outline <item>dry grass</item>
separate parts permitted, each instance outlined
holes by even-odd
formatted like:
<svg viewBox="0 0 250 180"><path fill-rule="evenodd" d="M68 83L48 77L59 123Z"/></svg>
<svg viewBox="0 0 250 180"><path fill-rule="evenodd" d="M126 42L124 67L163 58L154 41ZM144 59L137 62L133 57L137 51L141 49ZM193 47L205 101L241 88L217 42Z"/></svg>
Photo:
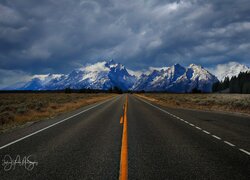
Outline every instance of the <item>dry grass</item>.
<svg viewBox="0 0 250 180"><path fill-rule="evenodd" d="M250 94L178 94L157 93L153 94L138 94L138 95L151 101L159 104L164 106L171 107L185 108L192 109L208 110L217 111L234 112L241 113L250 114Z"/></svg>
<svg viewBox="0 0 250 180"><path fill-rule="evenodd" d="M3 131L30 121L35 121L39 120L53 117L62 113L74 110L83 106L104 100L114 96L114 94L84 94L74 93L70 94L60 93L12 93L8 94L0 94L0 131Z"/></svg>

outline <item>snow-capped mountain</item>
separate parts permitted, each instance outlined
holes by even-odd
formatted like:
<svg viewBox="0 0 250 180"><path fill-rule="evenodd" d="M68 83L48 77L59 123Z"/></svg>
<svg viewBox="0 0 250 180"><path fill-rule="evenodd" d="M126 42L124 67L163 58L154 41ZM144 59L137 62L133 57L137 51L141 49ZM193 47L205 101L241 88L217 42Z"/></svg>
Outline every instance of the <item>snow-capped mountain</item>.
<svg viewBox="0 0 250 180"><path fill-rule="evenodd" d="M57 74L39 75L34 76L33 79L23 86L18 89L25 90L53 90L64 89L69 87L73 89L81 89L83 88L108 90L109 89L116 86L123 90L127 90L131 88L136 81L136 77L129 74L125 67L122 64L114 62L113 60L106 62L106 61L95 63L96 64L87 65L79 69L74 70L70 73L65 75L61 74Z"/></svg>
<svg viewBox="0 0 250 180"><path fill-rule="evenodd" d="M243 64L241 64L237 62L230 62L228 63L222 64L218 64L215 68L210 70L213 74L217 76L217 78L221 81L225 79L225 77L229 77L230 78L234 76L236 76L241 72L243 72L250 71L250 68L247 66Z"/></svg>
<svg viewBox="0 0 250 180"><path fill-rule="evenodd" d="M234 62L223 65L218 65L214 71L218 78L207 70L199 65L192 64L187 67L184 67L179 64L176 64L170 67L154 68L149 68L149 70L138 77L137 75L131 75L136 73L126 69L123 65L112 60L108 61L98 62L94 64L88 64L67 74L58 74L36 75L27 83L18 88L13 88L11 89L30 90L55 90L64 89L69 87L75 89L96 89L107 90L116 86L123 90L132 90L139 91L143 90L148 91L162 91L183 93L186 92L190 92L194 89L200 90L203 92L211 92L212 86L218 79L222 79L227 76L231 77L240 73L238 72L249 71L247 66ZM136 72L142 72L141 70Z"/></svg>
<svg viewBox="0 0 250 180"><path fill-rule="evenodd" d="M172 66L171 67L163 68L159 70L155 70L151 73L148 75L143 74L140 79L136 82L132 88L134 90L157 91L180 92L178 93L190 92L195 88L204 92L211 92L212 87L213 83L217 82L218 80L217 78L205 69L203 67L193 64L186 68L180 65L180 64L176 64Z"/></svg>
<svg viewBox="0 0 250 180"><path fill-rule="evenodd" d="M177 77L184 73L185 69L186 68L184 68L178 64L175 64L175 65L171 67L154 69L149 75L143 74L139 79L134 85L132 89L135 90L155 91L162 91L169 85L177 79Z"/></svg>

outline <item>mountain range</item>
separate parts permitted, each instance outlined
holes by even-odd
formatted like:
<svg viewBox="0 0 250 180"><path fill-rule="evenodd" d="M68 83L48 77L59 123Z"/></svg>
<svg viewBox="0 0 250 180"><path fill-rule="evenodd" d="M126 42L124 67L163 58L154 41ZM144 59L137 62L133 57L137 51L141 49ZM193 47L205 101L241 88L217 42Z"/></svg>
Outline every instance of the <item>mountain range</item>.
<svg viewBox="0 0 250 180"><path fill-rule="evenodd" d="M86 65L81 68L76 69L67 74L58 74L34 75L32 79L22 86L16 87L8 87L8 89L23 90L59 90L67 88L78 89L96 89L107 90L111 88L118 87L124 91L128 90L139 91L162 91L182 93L189 92L195 89L204 92L211 92L213 83L217 82L218 80L222 80L227 76L231 77L238 74L243 71L250 71L248 67L235 62L231 62L225 65L217 65L215 69L208 70L198 65L192 64L187 67L184 67L179 64L175 64L171 67L153 68L150 72L139 75L133 75L132 71L125 68L125 66L112 60L108 61L104 61Z"/></svg>

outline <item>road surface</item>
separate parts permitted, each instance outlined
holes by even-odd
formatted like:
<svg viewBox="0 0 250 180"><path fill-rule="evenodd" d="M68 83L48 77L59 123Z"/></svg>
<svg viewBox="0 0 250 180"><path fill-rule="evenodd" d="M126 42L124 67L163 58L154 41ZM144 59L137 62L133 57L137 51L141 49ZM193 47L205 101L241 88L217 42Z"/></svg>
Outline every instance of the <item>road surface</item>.
<svg viewBox="0 0 250 180"><path fill-rule="evenodd" d="M120 95L109 100L84 107L76 111L68 113L53 119L43 121L0 135L0 156L1 160L0 179L75 179L119 179L122 165L127 163L125 172L128 179L224 179L250 179L250 118L243 116L201 111L167 108L152 104L134 95L127 95L127 109L125 113L126 95ZM124 155L124 148L128 156ZM126 125L126 132L123 131Z"/></svg>

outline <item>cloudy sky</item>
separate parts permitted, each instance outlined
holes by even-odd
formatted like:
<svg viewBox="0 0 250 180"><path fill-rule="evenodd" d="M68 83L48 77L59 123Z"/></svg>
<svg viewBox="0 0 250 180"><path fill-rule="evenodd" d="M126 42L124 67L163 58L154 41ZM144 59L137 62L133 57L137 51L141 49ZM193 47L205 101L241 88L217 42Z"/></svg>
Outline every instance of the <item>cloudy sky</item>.
<svg viewBox="0 0 250 180"><path fill-rule="evenodd" d="M26 80L31 74L58 73L66 73L87 63L93 63L105 59L113 59L134 70L145 69L150 66L154 67L171 65L175 63L186 65L193 63L208 67L221 63L225 63L233 60L245 64L250 65L250 0L185 0L181 1L167 0L53 0L0 0L0 87L21 80Z"/></svg>

